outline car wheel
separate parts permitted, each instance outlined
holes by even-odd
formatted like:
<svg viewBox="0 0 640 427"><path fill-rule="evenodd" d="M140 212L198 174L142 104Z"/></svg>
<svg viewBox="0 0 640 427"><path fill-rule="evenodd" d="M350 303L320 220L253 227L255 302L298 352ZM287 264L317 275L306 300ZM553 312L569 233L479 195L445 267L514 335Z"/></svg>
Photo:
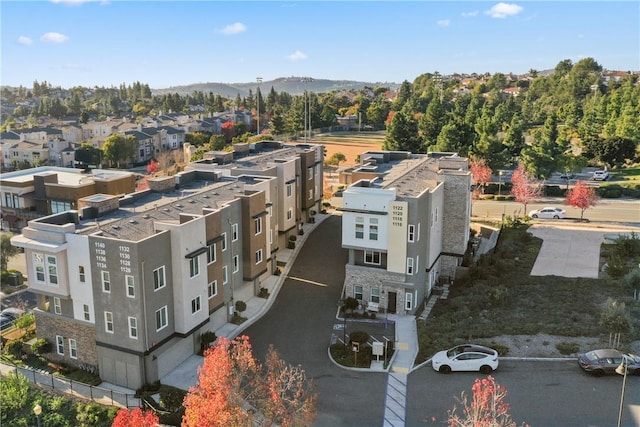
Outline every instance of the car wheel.
<svg viewBox="0 0 640 427"><path fill-rule="evenodd" d="M554 215L553 219L554 218L555 219L559 219L559 216L558 215Z"/></svg>
<svg viewBox="0 0 640 427"><path fill-rule="evenodd" d="M439 372L445 374L449 374L451 372L451 368L448 366L446 365L444 365L439 368Z"/></svg>
<svg viewBox="0 0 640 427"><path fill-rule="evenodd" d="M480 373L485 374L490 374L492 372L492 368L491 367L487 365L482 365L480 369Z"/></svg>
<svg viewBox="0 0 640 427"><path fill-rule="evenodd" d="M538 215L537 214L533 214L532 217L532 218L537 219L538 217Z"/></svg>
<svg viewBox="0 0 640 427"><path fill-rule="evenodd" d="M597 377L603 376L605 373L602 369L598 369L593 371L593 375Z"/></svg>

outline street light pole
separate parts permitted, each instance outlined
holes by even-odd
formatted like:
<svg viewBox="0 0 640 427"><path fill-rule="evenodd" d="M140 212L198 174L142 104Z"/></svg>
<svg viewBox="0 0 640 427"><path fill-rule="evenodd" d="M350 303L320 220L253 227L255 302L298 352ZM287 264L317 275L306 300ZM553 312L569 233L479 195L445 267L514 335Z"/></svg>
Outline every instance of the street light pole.
<svg viewBox="0 0 640 427"><path fill-rule="evenodd" d="M616 373L623 375L623 382L622 387L620 404L617 425L617 427L620 427L621 425L622 416L624 399L626 383L627 375L628 362L627 357L623 355L621 363L616 369Z"/></svg>
<svg viewBox="0 0 640 427"><path fill-rule="evenodd" d="M501 187L502 181L503 171L499 171L499 192L498 196L501 196Z"/></svg>
<svg viewBox="0 0 640 427"><path fill-rule="evenodd" d="M33 409L34 414L36 415L37 421L37 426L40 427L41 427L41 422L40 417L42 412L42 408L40 404L36 404Z"/></svg>
<svg viewBox="0 0 640 427"><path fill-rule="evenodd" d="M262 77L257 77L256 80L258 85L257 88L256 98L257 110L257 135L260 135L260 84L263 80Z"/></svg>
<svg viewBox="0 0 640 427"><path fill-rule="evenodd" d="M310 138L311 130L311 123L310 98L307 93L306 84L305 88L303 96L304 108L304 142L307 143L307 128L308 132ZM303 77L302 80L303 83L308 83L313 82L313 78L307 77ZM308 102L308 108L306 107Z"/></svg>

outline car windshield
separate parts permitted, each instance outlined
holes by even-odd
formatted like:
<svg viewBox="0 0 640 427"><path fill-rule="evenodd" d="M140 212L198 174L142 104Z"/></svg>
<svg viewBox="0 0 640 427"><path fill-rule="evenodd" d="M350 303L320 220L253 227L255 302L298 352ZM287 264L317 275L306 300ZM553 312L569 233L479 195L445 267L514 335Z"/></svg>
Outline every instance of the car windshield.
<svg viewBox="0 0 640 427"><path fill-rule="evenodd" d="M447 357L452 358L458 355L459 354L463 353L465 348L461 346L457 346L459 347L455 347L447 351Z"/></svg>

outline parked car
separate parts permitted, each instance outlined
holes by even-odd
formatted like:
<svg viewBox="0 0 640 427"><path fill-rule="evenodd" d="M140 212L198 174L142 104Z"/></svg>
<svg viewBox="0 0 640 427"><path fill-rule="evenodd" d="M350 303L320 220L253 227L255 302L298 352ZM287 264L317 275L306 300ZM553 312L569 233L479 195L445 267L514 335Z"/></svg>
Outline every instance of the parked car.
<svg viewBox="0 0 640 427"><path fill-rule="evenodd" d="M15 319L9 316L4 315L0 315L0 331L4 331L14 326Z"/></svg>
<svg viewBox="0 0 640 427"><path fill-rule="evenodd" d="M623 353L616 349L596 349L578 355L578 365L585 371L597 376L616 373L616 369L623 363L623 357L627 357L627 373L630 375L640 375L640 356L628 353Z"/></svg>
<svg viewBox="0 0 640 427"><path fill-rule="evenodd" d="M609 178L609 174L608 171L604 170L598 170L593 173L593 175L592 179L596 181L605 181Z"/></svg>
<svg viewBox="0 0 640 427"><path fill-rule="evenodd" d="M465 344L454 347L450 349L437 352L432 358L432 365L433 369L441 373L447 374L453 371L478 371L484 374L489 374L498 367L498 352L491 348L485 346L474 344Z"/></svg>
<svg viewBox="0 0 640 427"><path fill-rule="evenodd" d="M25 314L24 310L17 308L10 307L5 309L0 312L0 316L5 316L10 318L14 321L18 319L20 317Z"/></svg>
<svg viewBox="0 0 640 427"><path fill-rule="evenodd" d="M555 207L545 207L545 208L529 211L529 217L534 218L557 219L562 219L566 217L566 211L563 209Z"/></svg>

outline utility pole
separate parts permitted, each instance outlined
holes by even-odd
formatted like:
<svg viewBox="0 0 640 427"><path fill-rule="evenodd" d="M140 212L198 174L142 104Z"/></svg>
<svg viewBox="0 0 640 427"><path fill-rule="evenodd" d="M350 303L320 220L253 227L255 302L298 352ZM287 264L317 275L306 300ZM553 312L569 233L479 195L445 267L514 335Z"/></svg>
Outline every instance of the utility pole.
<svg viewBox="0 0 640 427"><path fill-rule="evenodd" d="M307 143L307 130L308 128L309 139L311 134L311 113L310 108L311 106L310 101L310 97L307 92L306 86L305 84L304 96L303 94L304 108L304 142ZM302 82L306 84L307 83L313 82L313 78L307 77L302 77ZM308 107L306 106L308 101Z"/></svg>
<svg viewBox="0 0 640 427"><path fill-rule="evenodd" d="M257 135L260 135L260 84L263 80L262 77L257 77L256 79L258 86L256 95L257 111Z"/></svg>

